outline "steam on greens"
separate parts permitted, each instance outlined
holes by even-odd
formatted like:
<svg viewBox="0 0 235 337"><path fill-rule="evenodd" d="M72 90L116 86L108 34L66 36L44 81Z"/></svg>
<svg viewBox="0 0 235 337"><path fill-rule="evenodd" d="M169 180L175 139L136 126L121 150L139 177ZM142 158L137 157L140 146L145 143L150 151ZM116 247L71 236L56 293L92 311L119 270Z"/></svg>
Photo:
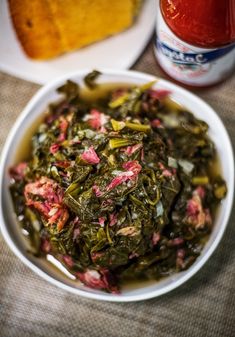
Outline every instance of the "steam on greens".
<svg viewBox="0 0 235 337"><path fill-rule="evenodd" d="M212 170L216 160L216 152L213 144L207 135L208 124L195 118L191 113L170 100L168 90L152 89L152 83L137 87L122 87L107 91L105 95L94 100L82 98L78 85L69 80L57 91L63 95L62 101L51 104L48 113L32 139L32 150L27 161L18 164L10 169L12 180L10 188L18 220L31 238L32 251L36 256L54 255L72 273L87 286L115 293L119 291L121 284L131 279L158 279L188 268L200 254L212 227L216 207L226 195L226 186L224 180ZM86 77L86 84L94 90L98 90L94 82L99 73L95 72Z"/></svg>

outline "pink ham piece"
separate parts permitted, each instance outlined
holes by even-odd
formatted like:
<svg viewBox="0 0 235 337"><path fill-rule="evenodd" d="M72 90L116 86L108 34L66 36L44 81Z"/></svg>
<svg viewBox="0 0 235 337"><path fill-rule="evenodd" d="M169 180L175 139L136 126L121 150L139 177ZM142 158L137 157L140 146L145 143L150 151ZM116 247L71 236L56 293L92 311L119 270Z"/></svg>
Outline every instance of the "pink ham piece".
<svg viewBox="0 0 235 337"><path fill-rule="evenodd" d="M106 188L107 191L109 191L130 179L131 180L134 175L134 173L132 172L122 172L110 182Z"/></svg>
<svg viewBox="0 0 235 337"><path fill-rule="evenodd" d="M193 193L194 195L198 195L201 199L204 199L206 194L205 188L202 186L198 186Z"/></svg>
<svg viewBox="0 0 235 337"><path fill-rule="evenodd" d="M111 199L107 199L103 200L101 204L101 208L105 208L113 204L113 200Z"/></svg>
<svg viewBox="0 0 235 337"><path fill-rule="evenodd" d="M63 259L66 264L69 268L71 268L75 265L74 264L72 257L68 255L63 255Z"/></svg>
<svg viewBox="0 0 235 337"><path fill-rule="evenodd" d="M107 129L103 126L102 125L99 131L101 133L107 133Z"/></svg>
<svg viewBox="0 0 235 337"><path fill-rule="evenodd" d="M65 117L61 116L59 120L60 120L59 129L60 127L60 134L58 138L58 141L63 142L66 138L66 134L69 124L69 123L66 119Z"/></svg>
<svg viewBox="0 0 235 337"><path fill-rule="evenodd" d="M93 129L98 130L107 123L110 117L101 112L96 109L92 109L90 112L90 114L86 117L89 125L93 128ZM102 129L102 131L103 133L105 129Z"/></svg>
<svg viewBox="0 0 235 337"><path fill-rule="evenodd" d="M134 252L135 253L131 253L128 258L131 259L136 258L134 257L139 257L139 254Z"/></svg>
<svg viewBox="0 0 235 337"><path fill-rule="evenodd" d="M118 218L117 220L117 214L115 213L111 213L109 216L110 221L109 225L110 227L114 226L117 222Z"/></svg>
<svg viewBox="0 0 235 337"><path fill-rule="evenodd" d="M80 228L75 228L73 232L73 240L75 241L80 235Z"/></svg>
<svg viewBox="0 0 235 337"><path fill-rule="evenodd" d="M81 159L85 161L87 163L92 165L94 164L98 164L100 161L100 159L96 153L93 146L91 146L88 150L84 151L82 155L81 154Z"/></svg>
<svg viewBox="0 0 235 337"><path fill-rule="evenodd" d="M34 207L48 222L48 224L57 224L57 228L59 231L63 228L69 217L69 213L67 207L63 203L63 199L64 193L60 186L54 181L46 177L41 177L38 181L29 183L25 186L24 193L26 201L26 205ZM40 200L37 200L36 197L40 197Z"/></svg>
<svg viewBox="0 0 235 337"><path fill-rule="evenodd" d="M17 181L18 180L20 180L24 178L27 167L27 163L26 162L22 162L15 166L11 168L10 168L9 172L11 177Z"/></svg>
<svg viewBox="0 0 235 337"><path fill-rule="evenodd" d="M77 215L71 223L75 228L74 227L73 234L73 240L75 241L80 235L80 228L79 226L81 222L78 216Z"/></svg>
<svg viewBox="0 0 235 337"><path fill-rule="evenodd" d="M185 265L184 263L184 259L186 254L185 249L181 249L183 248L179 249L178 248L176 255L176 266L180 268L180 269L184 269Z"/></svg>
<svg viewBox="0 0 235 337"><path fill-rule="evenodd" d="M58 151L60 147L60 145L56 143L55 143L51 145L49 150L51 154L55 154L57 151L58 153Z"/></svg>
<svg viewBox="0 0 235 337"><path fill-rule="evenodd" d="M96 197L100 197L102 194L101 190L100 189L97 185L93 185L92 189L96 196Z"/></svg>
<svg viewBox="0 0 235 337"><path fill-rule="evenodd" d="M166 169L164 165L160 162L158 164L160 169L162 170L162 175L165 177L169 177L173 176L173 173L168 169Z"/></svg>
<svg viewBox="0 0 235 337"><path fill-rule="evenodd" d="M171 177L173 174L169 171L171 170L165 169L165 171L164 169L162 173L164 177Z"/></svg>
<svg viewBox="0 0 235 337"><path fill-rule="evenodd" d="M122 167L127 171L122 172L110 182L110 183L106 188L107 191L109 191L126 181L129 180L135 180L137 177L142 168L138 161L128 161L130 162L123 163Z"/></svg>
<svg viewBox="0 0 235 337"><path fill-rule="evenodd" d="M177 246L179 246L183 244L184 243L184 239L180 237L176 238L173 239L168 241L168 246L172 247Z"/></svg>
<svg viewBox="0 0 235 337"><path fill-rule="evenodd" d="M151 126L157 128L163 128L161 121L159 119L155 119L151 121Z"/></svg>
<svg viewBox="0 0 235 337"><path fill-rule="evenodd" d="M125 163L124 162L122 166L126 171L131 172L135 175L133 176L136 177L140 172L142 168L140 164L136 160L134 161L129 161Z"/></svg>
<svg viewBox="0 0 235 337"><path fill-rule="evenodd" d="M76 275L80 280L83 283L87 286L95 289L99 289L108 290L109 292L117 294L119 292L118 291L117 287L112 285L110 281L112 277L109 271L105 269L100 269L99 271L95 270L87 269L84 273L80 272L77 272Z"/></svg>
<svg viewBox="0 0 235 337"><path fill-rule="evenodd" d="M144 148L142 148L141 153L141 161L144 162Z"/></svg>
<svg viewBox="0 0 235 337"><path fill-rule="evenodd" d="M160 232L154 232L152 238L152 243L154 246L160 241L161 235L160 237Z"/></svg>
<svg viewBox="0 0 235 337"><path fill-rule="evenodd" d="M171 91L163 89L159 89L153 90L155 89L149 89L148 91L150 98L156 99L160 100L165 98L169 96L170 93L171 95Z"/></svg>
<svg viewBox="0 0 235 337"><path fill-rule="evenodd" d="M105 218L103 217L99 217L98 220L101 227L104 227L105 222Z"/></svg>
<svg viewBox="0 0 235 337"><path fill-rule="evenodd" d="M203 209L202 202L202 200L198 193L199 192L194 191L193 193L193 197L192 198L188 200L186 210L186 222L192 225L197 229L203 228L206 225L210 225L212 224L212 220L211 216L210 211L209 209Z"/></svg>
<svg viewBox="0 0 235 337"><path fill-rule="evenodd" d="M123 152L129 156L130 156L143 147L143 145L141 144L136 144L132 146L128 146Z"/></svg>
<svg viewBox="0 0 235 337"><path fill-rule="evenodd" d="M54 162L54 165L57 167L62 168L66 168L73 165L72 164L71 162L66 160L61 160L63 161L58 161Z"/></svg>
<svg viewBox="0 0 235 337"><path fill-rule="evenodd" d="M126 170L124 171L122 171L114 178L112 180L106 187L106 191L109 191L123 183L129 180L136 180L137 177L142 168L138 161L129 161L124 163L123 163L122 167ZM102 196L104 192L100 190L99 186L95 185L93 185L92 189L96 196L96 197L100 197Z"/></svg>
<svg viewBox="0 0 235 337"><path fill-rule="evenodd" d="M91 254L91 258L93 262L97 262L95 261L104 255L104 253L102 252L94 252Z"/></svg>

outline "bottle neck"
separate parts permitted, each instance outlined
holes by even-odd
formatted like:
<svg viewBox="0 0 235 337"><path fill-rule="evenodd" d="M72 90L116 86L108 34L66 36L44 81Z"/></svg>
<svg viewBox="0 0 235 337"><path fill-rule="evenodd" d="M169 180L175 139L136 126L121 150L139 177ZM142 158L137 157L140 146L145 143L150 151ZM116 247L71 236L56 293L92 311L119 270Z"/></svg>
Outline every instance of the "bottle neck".
<svg viewBox="0 0 235 337"><path fill-rule="evenodd" d="M226 45L235 42L235 0L167 0L160 0L160 8L165 21L174 34L189 44L205 48L214 48Z"/></svg>

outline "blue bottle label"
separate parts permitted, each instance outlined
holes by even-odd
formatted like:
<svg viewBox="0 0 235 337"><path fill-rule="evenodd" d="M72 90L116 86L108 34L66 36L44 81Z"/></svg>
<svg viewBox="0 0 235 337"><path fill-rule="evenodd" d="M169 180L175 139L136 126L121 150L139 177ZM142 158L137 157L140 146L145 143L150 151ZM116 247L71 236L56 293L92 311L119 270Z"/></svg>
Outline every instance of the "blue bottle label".
<svg viewBox="0 0 235 337"><path fill-rule="evenodd" d="M229 53L235 48L234 44L207 52L193 53L185 53L181 51L171 48L168 46L158 38L156 38L156 46L162 54L169 58L172 62L179 64L191 65L199 65L204 64L215 61L216 60L224 56Z"/></svg>

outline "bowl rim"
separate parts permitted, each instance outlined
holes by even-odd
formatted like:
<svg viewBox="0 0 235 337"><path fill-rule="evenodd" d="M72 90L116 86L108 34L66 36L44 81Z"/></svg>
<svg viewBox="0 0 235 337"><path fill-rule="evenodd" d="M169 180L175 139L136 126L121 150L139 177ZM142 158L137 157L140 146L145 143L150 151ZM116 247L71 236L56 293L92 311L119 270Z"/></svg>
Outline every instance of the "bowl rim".
<svg viewBox="0 0 235 337"><path fill-rule="evenodd" d="M29 260L15 244L7 228L7 224L4 219L2 206L3 196L3 178L5 166L5 162L8 156L8 152L13 141L16 133L20 126L39 100L43 99L44 95L63 83L68 79L82 78L93 69L87 69L75 71L68 73L56 78L40 88L30 100L19 115L16 121L10 131L4 145L1 156L0 163L0 229L3 236L8 245L15 255L27 266L42 278L64 290L68 291L73 294L80 295L87 298L115 302L129 302L145 300L162 295L171 291L184 283L197 273L208 260L216 249L223 235L228 223L232 208L234 193L234 167L234 159L232 145L227 131L221 119L214 109L199 97L185 89L173 83L150 74L131 70L118 70L102 68L98 70L105 75L130 77L131 78L147 81L157 80L160 84L166 85L172 89L172 91L182 96L186 96L191 100L199 103L204 106L204 110L210 110L212 114L216 116L216 123L220 125L224 132L223 137L228 146L226 150L229 157L229 164L232 169L230 178L229 176L230 187L226 204L225 216L222 221L221 226L214 240L211 245L202 257L198 263L193 264L191 268L187 270L178 280L174 281L170 284L166 285L161 289L152 290L141 294L127 295L129 294L121 294L117 295L104 293L100 294L92 293L82 289L74 288L52 277Z"/></svg>

